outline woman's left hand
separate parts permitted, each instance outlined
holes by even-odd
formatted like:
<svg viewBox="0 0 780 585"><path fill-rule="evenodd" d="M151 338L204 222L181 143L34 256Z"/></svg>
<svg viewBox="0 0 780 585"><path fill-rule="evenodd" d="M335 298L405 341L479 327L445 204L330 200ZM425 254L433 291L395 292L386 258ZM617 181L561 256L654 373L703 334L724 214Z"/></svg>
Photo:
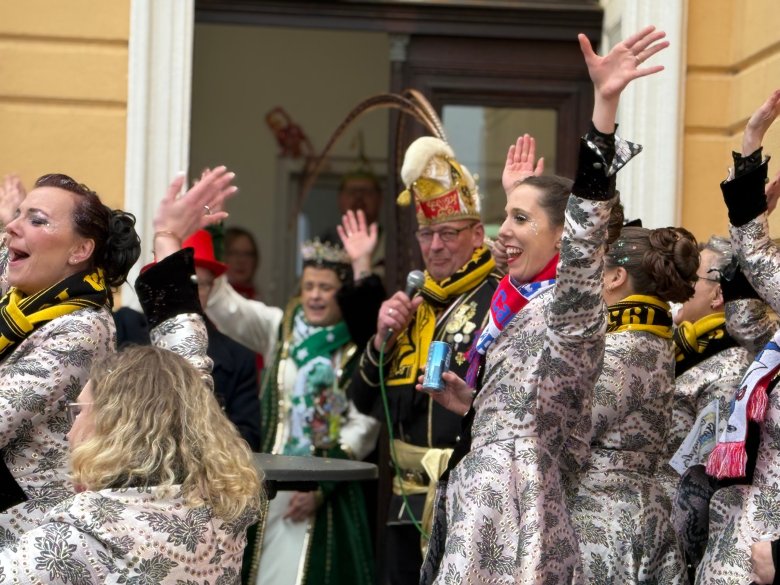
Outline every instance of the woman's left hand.
<svg viewBox="0 0 780 585"><path fill-rule="evenodd" d="M456 374L450 371L442 373L442 379L446 385L443 391L433 391L423 390L422 384L425 375L419 376L416 388L417 391L428 393L432 399L448 410L461 416L465 416L471 408L475 395L474 390L467 385L465 381Z"/></svg>
<svg viewBox="0 0 780 585"><path fill-rule="evenodd" d="M213 169L208 169L202 174L201 179L183 195L178 196L186 178L183 174L172 181L156 212L153 223L156 236L154 244L155 254L158 261L179 249L182 241L196 231L223 220L228 217L228 213L223 211L224 200L236 193L237 188L231 184L236 174L229 171L224 165Z"/></svg>
<svg viewBox="0 0 780 585"><path fill-rule="evenodd" d="M664 31L658 31L652 26L648 26L614 46L606 56L601 57L594 52L588 38L583 34L578 35L580 46L597 96L606 100L617 99L626 86L633 80L662 71L664 67L660 65L639 68L642 64L655 54L669 46L669 42L661 40L665 37Z"/></svg>

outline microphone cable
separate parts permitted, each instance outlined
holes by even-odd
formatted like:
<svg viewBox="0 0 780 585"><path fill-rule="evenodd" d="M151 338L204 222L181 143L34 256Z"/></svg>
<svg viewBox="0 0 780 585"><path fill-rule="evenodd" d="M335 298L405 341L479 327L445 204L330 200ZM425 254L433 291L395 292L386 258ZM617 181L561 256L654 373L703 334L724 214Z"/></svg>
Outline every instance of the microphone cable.
<svg viewBox="0 0 780 585"><path fill-rule="evenodd" d="M393 427L390 415L386 389L384 378L384 355L388 339L386 337L380 346L379 355L379 375L380 389L385 417L385 421L388 429L390 448L390 457L393 464L395 476L398 482L406 514L422 537L429 541L430 536L424 529L421 523L415 516L410 506L407 494L404 488L401 474L401 470L397 462L394 443ZM411 390L416 392L416 388Z"/></svg>

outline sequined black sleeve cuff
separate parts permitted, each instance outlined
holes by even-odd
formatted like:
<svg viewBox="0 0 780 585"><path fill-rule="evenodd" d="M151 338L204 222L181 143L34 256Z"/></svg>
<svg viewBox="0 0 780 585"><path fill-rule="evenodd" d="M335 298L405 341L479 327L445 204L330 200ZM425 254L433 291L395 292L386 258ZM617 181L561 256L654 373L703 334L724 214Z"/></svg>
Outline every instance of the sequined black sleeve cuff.
<svg viewBox="0 0 780 585"><path fill-rule="evenodd" d="M759 147L756 151L747 156L742 156L740 152L732 151L732 155L734 166L735 177L739 177L759 167L762 162L762 155L763 147Z"/></svg>
<svg viewBox="0 0 780 585"><path fill-rule="evenodd" d="M596 145L600 151L606 162L608 167L612 164L615 153L615 145L617 126L616 124L614 133L607 134L603 133L596 129L595 125L591 122L590 128L586 134L585 139Z"/></svg>
<svg viewBox="0 0 780 585"><path fill-rule="evenodd" d="M608 175L610 164L601 153L590 146L588 136L580 139L580 148L577 172L572 191L576 195L585 199L598 200L607 200L612 198L615 193L616 174ZM614 135L612 135L612 153L614 157Z"/></svg>
<svg viewBox="0 0 780 585"><path fill-rule="evenodd" d="M188 313L202 314L202 309L200 305L194 267L194 252L192 248L186 248L169 256L163 260L153 265L138 277L135 287L139 300L149 322L150 329L155 327L162 322L179 314Z"/></svg>
<svg viewBox="0 0 780 585"><path fill-rule="evenodd" d="M768 165L766 161L729 181L722 182L721 187L724 199L728 209L729 222L736 227L744 225L756 218L767 210L766 196L764 190L768 172Z"/></svg>

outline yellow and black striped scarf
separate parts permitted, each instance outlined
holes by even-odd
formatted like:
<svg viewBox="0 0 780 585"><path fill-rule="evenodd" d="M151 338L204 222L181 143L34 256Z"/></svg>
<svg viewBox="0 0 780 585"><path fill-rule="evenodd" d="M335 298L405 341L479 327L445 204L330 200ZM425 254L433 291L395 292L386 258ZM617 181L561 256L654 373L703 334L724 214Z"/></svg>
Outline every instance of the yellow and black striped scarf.
<svg viewBox="0 0 780 585"><path fill-rule="evenodd" d="M631 330L646 331L660 337L668 339L673 337L673 324L669 305L656 297L643 295L631 295L608 307L608 322L607 333L613 333Z"/></svg>
<svg viewBox="0 0 780 585"><path fill-rule="evenodd" d="M735 341L731 338L726 329L725 312L718 312L706 316L693 323L687 321L680 324L677 328L674 335L676 356L676 376L680 375L688 369L713 355L736 345Z"/></svg>
<svg viewBox="0 0 780 585"><path fill-rule="evenodd" d="M395 356L390 378L386 381L388 386L398 386L416 382L420 367L426 363L428 352L436 330L437 310L447 306L454 298L471 290L483 282L495 268L495 261L485 245L475 250L469 262L450 277L437 284L426 271L425 276L425 283L419 293L426 299L417 309L414 320L409 328L401 332L396 343Z"/></svg>
<svg viewBox="0 0 780 585"><path fill-rule="evenodd" d="M87 307L98 308L108 304L108 292L101 268L94 271L84 271L66 278L54 285L37 293L27 296L16 288L11 288L0 301L0 361L13 351L14 347L37 328L56 318Z"/></svg>

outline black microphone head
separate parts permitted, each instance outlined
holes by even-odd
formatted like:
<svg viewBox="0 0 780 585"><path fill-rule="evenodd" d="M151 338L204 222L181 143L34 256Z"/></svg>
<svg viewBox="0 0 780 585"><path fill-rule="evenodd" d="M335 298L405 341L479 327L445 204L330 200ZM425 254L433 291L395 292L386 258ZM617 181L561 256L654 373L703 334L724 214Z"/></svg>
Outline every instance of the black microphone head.
<svg viewBox="0 0 780 585"><path fill-rule="evenodd" d="M419 270L413 270L408 273L406 280L406 286L405 293L410 297L425 284L425 277L423 272Z"/></svg>

